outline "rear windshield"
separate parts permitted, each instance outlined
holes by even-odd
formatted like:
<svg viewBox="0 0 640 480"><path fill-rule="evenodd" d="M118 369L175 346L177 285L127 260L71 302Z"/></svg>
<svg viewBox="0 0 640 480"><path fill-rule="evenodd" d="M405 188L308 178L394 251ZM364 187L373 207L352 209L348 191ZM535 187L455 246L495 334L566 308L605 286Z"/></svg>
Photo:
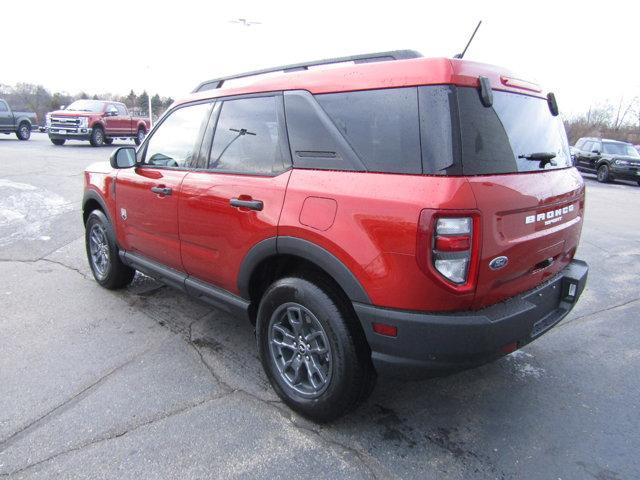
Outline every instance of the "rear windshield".
<svg viewBox="0 0 640 480"><path fill-rule="evenodd" d="M559 116L553 116L545 99L518 94L497 91L493 91L493 107L484 107L481 102L477 90L470 88L458 88L458 97L463 173L470 175L524 172L544 169L561 168L571 166L570 154L564 126ZM541 162L539 153L554 157L549 161Z"/></svg>
<svg viewBox="0 0 640 480"><path fill-rule="evenodd" d="M523 172L571 166L569 147L561 118L551 115L546 99L498 91L493 92L493 107L483 107L478 89L447 86L424 86L324 94L312 96L303 91L285 92L285 109L294 165L299 168L350 170L391 173L442 175L473 175Z"/></svg>

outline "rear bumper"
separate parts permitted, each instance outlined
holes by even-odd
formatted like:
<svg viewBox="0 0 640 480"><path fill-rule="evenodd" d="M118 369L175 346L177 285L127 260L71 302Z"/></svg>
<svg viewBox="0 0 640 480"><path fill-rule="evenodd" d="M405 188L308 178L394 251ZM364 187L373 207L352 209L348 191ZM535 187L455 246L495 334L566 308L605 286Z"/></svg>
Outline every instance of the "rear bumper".
<svg viewBox="0 0 640 480"><path fill-rule="evenodd" d="M516 342L519 348L536 339L555 325L571 311L585 287L588 271L587 263L575 259L557 276L532 290L490 307L477 311L446 313L423 313L386 309L354 302L354 307L363 327L372 352L372 359L378 373L414 377L420 377L477 366L504 355L504 347ZM387 337L374 332L372 326L373 321L397 326L397 337Z"/></svg>

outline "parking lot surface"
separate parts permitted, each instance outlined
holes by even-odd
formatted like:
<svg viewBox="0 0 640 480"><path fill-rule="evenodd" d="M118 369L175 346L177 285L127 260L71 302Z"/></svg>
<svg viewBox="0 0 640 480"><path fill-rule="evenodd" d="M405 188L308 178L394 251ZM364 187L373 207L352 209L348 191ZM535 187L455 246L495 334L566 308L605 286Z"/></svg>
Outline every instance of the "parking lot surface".
<svg viewBox="0 0 640 480"><path fill-rule="evenodd" d="M446 377L410 383L381 378L370 400L351 415L329 425L316 425L293 413L277 399L260 367L251 326L141 275L130 287L120 292L105 291L93 281L85 258L81 209L83 170L89 163L106 160L112 148L94 148L79 142L55 148L44 134L35 134L26 142L0 135L0 477L17 478L296 478L426 478L631 479L640 477L640 189L633 183L600 184L587 175L587 212L578 257L590 263L589 283L577 307L560 325L527 347L487 366Z"/></svg>

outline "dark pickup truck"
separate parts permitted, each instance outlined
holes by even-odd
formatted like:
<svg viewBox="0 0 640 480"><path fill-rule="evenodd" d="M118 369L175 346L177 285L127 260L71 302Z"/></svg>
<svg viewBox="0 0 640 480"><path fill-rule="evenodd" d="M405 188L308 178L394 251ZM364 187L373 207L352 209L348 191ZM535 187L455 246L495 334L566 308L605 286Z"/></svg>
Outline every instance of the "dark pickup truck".
<svg viewBox="0 0 640 480"><path fill-rule="evenodd" d="M96 100L77 100L65 109L48 113L46 119L47 133L53 145L63 145L66 140L78 140L89 141L92 146L110 145L114 138L133 138L137 146L141 143L150 127L149 120L144 118L131 116L126 106L120 102Z"/></svg>
<svg viewBox="0 0 640 480"><path fill-rule="evenodd" d="M13 111L5 100L0 99L0 132L6 134L15 133L18 139L23 140L29 140L32 128L37 125L37 117L36 113L30 112L21 112Z"/></svg>

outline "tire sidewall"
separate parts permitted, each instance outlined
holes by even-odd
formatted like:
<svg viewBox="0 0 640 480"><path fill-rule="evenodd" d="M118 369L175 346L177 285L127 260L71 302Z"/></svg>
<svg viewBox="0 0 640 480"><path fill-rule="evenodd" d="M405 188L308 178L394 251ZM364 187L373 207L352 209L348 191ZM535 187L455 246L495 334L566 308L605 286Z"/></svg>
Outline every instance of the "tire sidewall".
<svg viewBox="0 0 640 480"><path fill-rule="evenodd" d="M30 138L31 130L29 125L25 122L24 122L19 125L17 132L17 136L19 140L27 140Z"/></svg>
<svg viewBox="0 0 640 480"><path fill-rule="evenodd" d="M92 130L90 142L92 146L94 146L99 147L104 145L105 136L104 131L101 126L97 126ZM97 140L101 138L101 142Z"/></svg>
<svg viewBox="0 0 640 480"><path fill-rule="evenodd" d="M138 146L144 141L144 137L146 136L146 133L144 129L143 128L139 128L134 139L135 144ZM140 138L141 136L141 132L142 134L142 138Z"/></svg>
<svg viewBox="0 0 640 480"><path fill-rule="evenodd" d="M115 274L115 269L119 260L119 254L112 226L105 214L99 210L93 210L88 218L85 227L85 247L91 271L96 281L102 286L108 286L113 282L113 278ZM107 275L102 279L96 274L91 257L89 242L89 233L92 226L98 223L104 228L109 248L109 269Z"/></svg>
<svg viewBox="0 0 640 480"><path fill-rule="evenodd" d="M604 164L599 167L598 166L597 176L597 180L602 183L605 183L609 181L610 177L609 169L608 165ZM602 175L602 180L600 177L600 171L606 172Z"/></svg>
<svg viewBox="0 0 640 480"><path fill-rule="evenodd" d="M306 280L294 277L278 280L265 292L258 311L256 329L259 355L264 369L275 390L291 408L321 421L325 416L336 416L327 412L339 408L342 403L347 408L344 390L353 383L356 372L353 364L358 361L353 347L347 341L352 341L346 325L343 313L327 294L321 288ZM295 302L308 308L316 317L325 331L332 353L332 368L330 384L320 396L315 398L304 397L287 385L281 377L276 365L272 360L269 345L269 327L271 316L281 304Z"/></svg>

